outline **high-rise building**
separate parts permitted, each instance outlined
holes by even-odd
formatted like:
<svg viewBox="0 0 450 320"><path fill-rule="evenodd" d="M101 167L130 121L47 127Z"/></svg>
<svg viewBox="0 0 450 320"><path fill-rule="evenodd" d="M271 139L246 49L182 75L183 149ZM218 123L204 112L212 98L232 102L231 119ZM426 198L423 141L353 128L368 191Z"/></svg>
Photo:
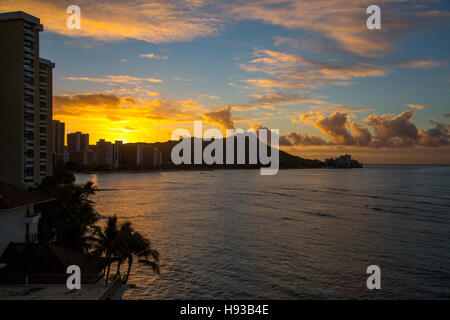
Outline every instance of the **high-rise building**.
<svg viewBox="0 0 450 320"><path fill-rule="evenodd" d="M162 164L162 153L157 147L152 144L142 143L129 143L122 145L121 150L120 167L127 169L133 169L137 167L148 168L159 168Z"/></svg>
<svg viewBox="0 0 450 320"><path fill-rule="evenodd" d="M113 169L117 169L120 165L121 163L122 151L123 141L119 141L117 139L113 145L113 160L112 167Z"/></svg>
<svg viewBox="0 0 450 320"><path fill-rule="evenodd" d="M84 134L81 132L74 132L76 133L71 133L67 134L67 140L68 152L72 152L87 151L89 148L89 134Z"/></svg>
<svg viewBox="0 0 450 320"><path fill-rule="evenodd" d="M63 155L64 151L65 141L65 123L57 120L52 120L52 126L53 140L54 146L53 144L54 156L54 164L59 164L64 163Z"/></svg>
<svg viewBox="0 0 450 320"><path fill-rule="evenodd" d="M39 19L23 12L0 13L0 123L0 176L0 180L23 188L33 185L47 175L52 174L53 166L52 117L52 72L55 65L50 61L39 58L39 32L44 30Z"/></svg>
<svg viewBox="0 0 450 320"><path fill-rule="evenodd" d="M96 147L96 162L97 166L109 168L111 168L113 164L113 146L111 142L108 142L103 139L101 139L97 142Z"/></svg>

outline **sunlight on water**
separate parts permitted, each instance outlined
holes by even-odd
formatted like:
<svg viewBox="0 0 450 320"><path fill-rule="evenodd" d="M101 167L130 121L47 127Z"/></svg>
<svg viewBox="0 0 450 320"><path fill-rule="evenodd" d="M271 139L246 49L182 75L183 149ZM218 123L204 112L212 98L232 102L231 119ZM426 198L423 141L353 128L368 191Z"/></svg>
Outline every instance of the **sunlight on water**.
<svg viewBox="0 0 450 320"><path fill-rule="evenodd" d="M160 251L162 260L161 276L155 276L144 266L135 266L129 282L137 287L127 289L124 299L229 299L368 298L449 298L450 266L450 167L402 166L368 166L363 169L341 170L320 169L306 170L281 170L277 176L260 176L258 170L187 171L150 173L77 174L78 181L93 180L101 190L95 195L96 209L104 216L116 214L122 219L132 221L136 229L152 239L154 247ZM366 287L366 267L372 264L380 265L382 275L382 290L369 292Z"/></svg>

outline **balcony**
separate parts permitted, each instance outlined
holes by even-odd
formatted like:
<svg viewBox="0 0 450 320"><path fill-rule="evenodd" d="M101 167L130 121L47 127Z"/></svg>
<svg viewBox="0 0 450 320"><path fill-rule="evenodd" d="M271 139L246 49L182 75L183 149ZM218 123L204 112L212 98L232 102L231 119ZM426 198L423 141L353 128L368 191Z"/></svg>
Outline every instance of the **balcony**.
<svg viewBox="0 0 450 320"><path fill-rule="evenodd" d="M25 83L24 86L25 89L30 90L30 92L33 92L34 91L34 87L28 83Z"/></svg>
<svg viewBox="0 0 450 320"><path fill-rule="evenodd" d="M24 29L24 33L27 35L31 35L34 36L34 31L30 28L25 27Z"/></svg>
<svg viewBox="0 0 450 320"><path fill-rule="evenodd" d="M24 52L27 53L34 54L34 50L32 48L25 46L24 47Z"/></svg>
<svg viewBox="0 0 450 320"><path fill-rule="evenodd" d="M24 166L25 169L33 169L34 165L34 163L32 162L27 162L29 163L25 163Z"/></svg>
<svg viewBox="0 0 450 320"><path fill-rule="evenodd" d="M25 108L24 109L26 113L29 113L34 114L34 108L26 104L24 106Z"/></svg>

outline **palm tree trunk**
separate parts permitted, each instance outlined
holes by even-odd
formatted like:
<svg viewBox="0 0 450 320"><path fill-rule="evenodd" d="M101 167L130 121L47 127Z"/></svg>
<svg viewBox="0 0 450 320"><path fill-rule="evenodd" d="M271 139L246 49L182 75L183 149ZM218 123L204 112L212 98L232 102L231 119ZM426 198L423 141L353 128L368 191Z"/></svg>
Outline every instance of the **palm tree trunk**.
<svg viewBox="0 0 450 320"><path fill-rule="evenodd" d="M122 262L120 259L118 262L116 273L115 278L116 280L119 276L120 278L120 270Z"/></svg>
<svg viewBox="0 0 450 320"><path fill-rule="evenodd" d="M105 284L108 284L109 274L110 274L111 262L108 263L107 273L105 281ZM110 259L110 255L109 254L107 255L108 261Z"/></svg>
<svg viewBox="0 0 450 320"><path fill-rule="evenodd" d="M129 258L128 261L128 266L127 273L125 278L124 283L127 283L131 270L132 265L133 261L132 258Z"/></svg>

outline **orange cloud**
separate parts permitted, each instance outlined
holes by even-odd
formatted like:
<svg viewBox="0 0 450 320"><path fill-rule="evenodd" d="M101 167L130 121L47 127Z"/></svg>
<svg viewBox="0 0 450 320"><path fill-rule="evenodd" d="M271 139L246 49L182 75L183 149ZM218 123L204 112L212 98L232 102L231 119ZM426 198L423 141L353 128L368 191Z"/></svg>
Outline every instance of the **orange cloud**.
<svg viewBox="0 0 450 320"><path fill-rule="evenodd" d="M406 106L410 107L408 108L416 109L420 110L428 108L426 107L428 106L413 104L407 104Z"/></svg>
<svg viewBox="0 0 450 320"><path fill-rule="evenodd" d="M277 25L290 29L298 29L319 34L328 40L328 49L332 46L333 50L353 53L365 57L374 57L391 50L393 46L393 40L405 30L435 25L446 21L449 12L428 9L427 6L419 8L416 2L409 3L402 0L387 0L383 1L382 29L375 32L368 30L365 23L368 16L365 9L369 6L366 0L325 0L305 1L291 0L279 1L263 0L253 1L240 1L237 5L230 5L229 9L232 15L241 19L260 20L270 24ZM276 39L276 44L287 43L296 44L292 40Z"/></svg>
<svg viewBox="0 0 450 320"><path fill-rule="evenodd" d="M207 112L203 114L203 118L209 123L211 123L219 125L224 133L225 135L226 129L234 129L234 123L232 119L231 111L232 107L231 106L224 109L216 111L213 111Z"/></svg>
<svg viewBox="0 0 450 320"><path fill-rule="evenodd" d="M327 141L320 137L304 135L301 133L290 132L287 136L283 136L283 143L285 146L300 145L323 145L346 146L369 148L391 148L434 147L446 147L450 146L450 126L439 123L433 120L429 121L434 125L434 128L423 130L417 127L411 120L415 111L409 110L395 116L385 114L380 116L373 114L370 115L363 120L363 124L350 121L351 115L339 112L335 112L326 117L322 112L309 112L300 116L300 120L307 124L311 124L322 132L322 133L331 140Z"/></svg>
<svg viewBox="0 0 450 320"><path fill-rule="evenodd" d="M326 85L347 85L349 80L354 78L377 77L386 75L388 71L387 67L378 66L366 63L346 64L326 63L304 58L300 56L271 50L258 50L254 52L256 58L251 60L248 64L240 64L241 68L249 72L257 72L266 73L276 79L248 79L244 81L260 88L271 88L275 87L288 88L317 88Z"/></svg>
<svg viewBox="0 0 450 320"><path fill-rule="evenodd" d="M138 56L142 58L157 59L168 59L168 56L161 56L154 54L150 53L146 53L148 54L141 54Z"/></svg>
<svg viewBox="0 0 450 320"><path fill-rule="evenodd" d="M112 84L118 83L125 84L137 84L145 82L160 83L163 81L161 79L149 78L140 78L127 75L108 75L106 76L101 78L83 77L64 77L63 79L75 81L83 81L96 82Z"/></svg>
<svg viewBox="0 0 450 320"><path fill-rule="evenodd" d="M436 61L424 60L407 60L409 61L405 61L397 63L396 66L407 68L417 68L421 69L437 67L441 65L441 63Z"/></svg>
<svg viewBox="0 0 450 320"><path fill-rule="evenodd" d="M196 2L200 5L192 5L193 1L183 1L178 3L165 1L147 1L113 0L106 3L97 1L79 0L75 3L81 8L81 30L70 30L66 28L66 21L69 16L66 12L67 3L55 0L14 0L14 1L0 1L0 11L24 11L40 18L43 25L49 31L73 37L88 37L105 41L112 41L130 39L136 39L154 43L181 41L190 41L200 37L212 35L217 31L216 25L220 21L213 15L207 15L201 11L201 2Z"/></svg>
<svg viewBox="0 0 450 320"><path fill-rule="evenodd" d="M84 131L90 133L94 139L105 138L109 140L124 140L128 142L147 142L164 141L171 138L171 128L190 127L191 122L203 120L207 123L217 125L223 129L234 128L232 109L239 110L247 110L254 107L248 106L234 106L206 108L192 100L171 100L155 99L151 100L137 99L129 96L121 97L112 94L96 93L85 93L73 95L54 95L54 118L66 122L67 131Z"/></svg>

